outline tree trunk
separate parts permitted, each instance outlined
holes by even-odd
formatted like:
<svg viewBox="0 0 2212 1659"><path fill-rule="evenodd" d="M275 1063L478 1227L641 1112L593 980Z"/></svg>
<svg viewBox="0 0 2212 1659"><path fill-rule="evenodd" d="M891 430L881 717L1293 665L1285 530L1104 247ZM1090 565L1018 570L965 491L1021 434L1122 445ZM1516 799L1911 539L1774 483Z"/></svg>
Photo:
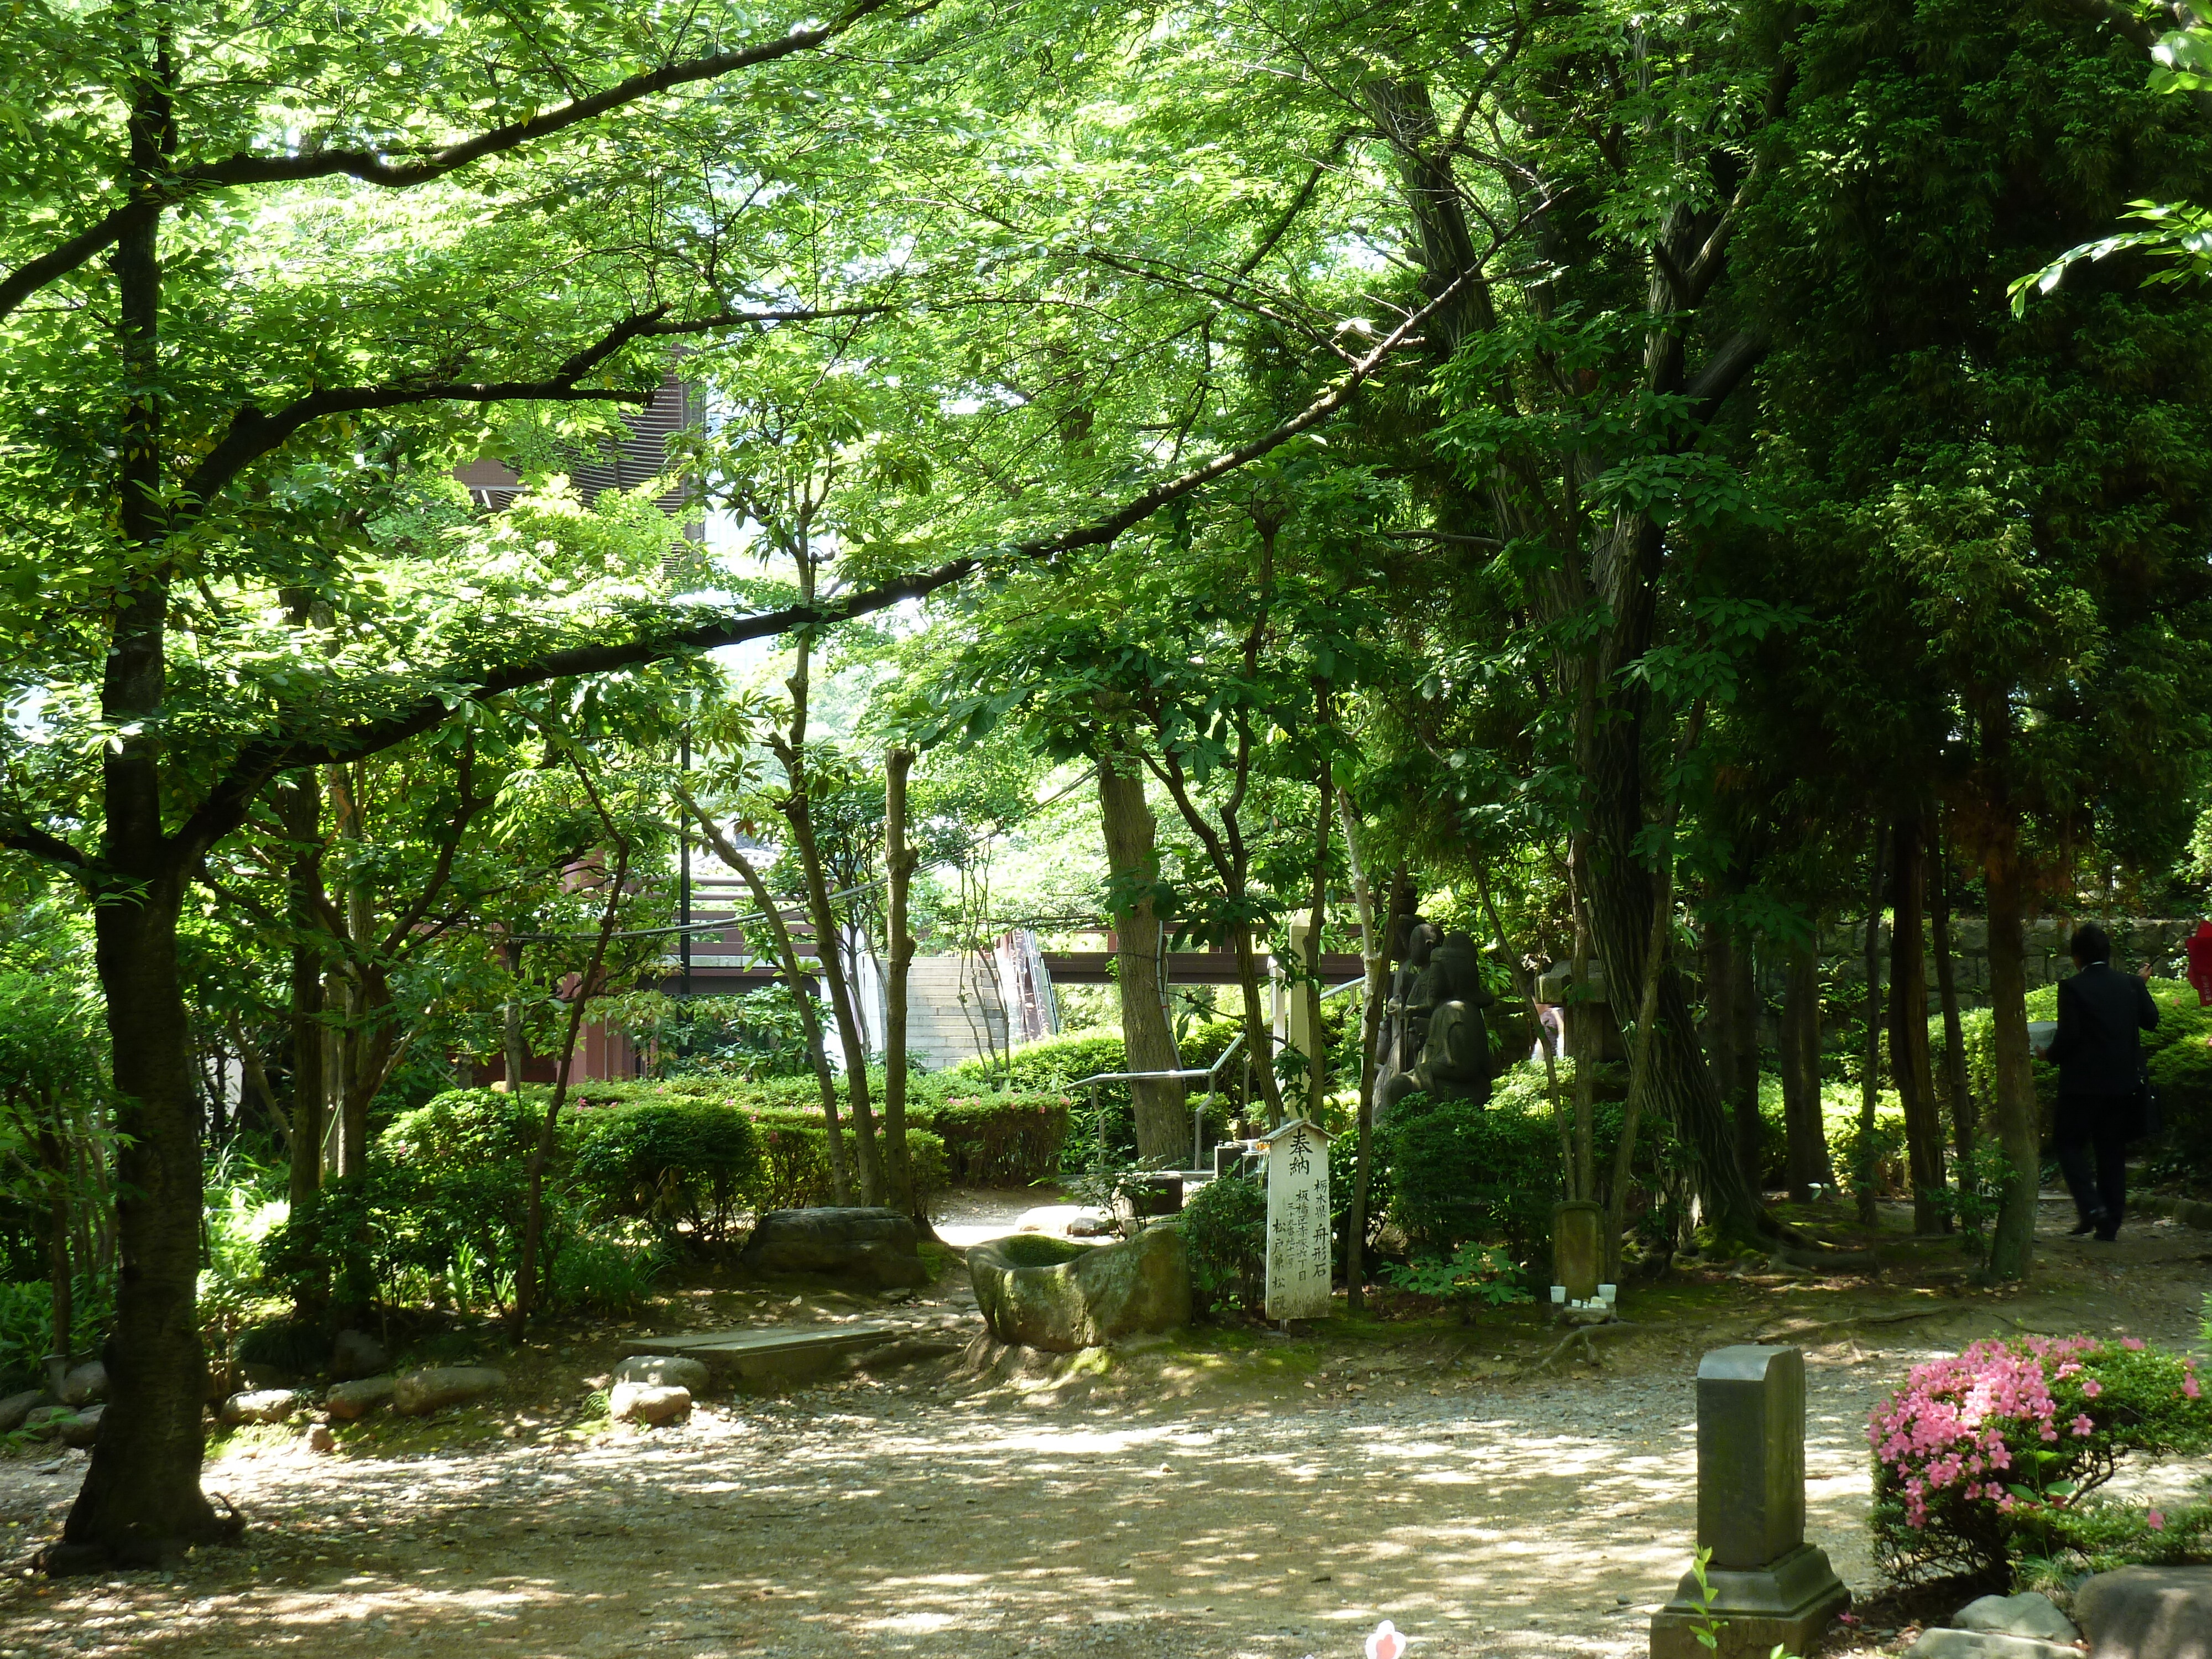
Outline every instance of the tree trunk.
<svg viewBox="0 0 2212 1659"><path fill-rule="evenodd" d="M1156 820L1147 802L1142 773L1134 761L1112 749L1100 750L1097 778L1110 894L1127 894L1127 903L1110 913L1116 937L1115 969L1125 1046L1125 1069L1134 1072L1180 1070L1160 969L1161 927L1151 891L1159 879ZM1139 1158L1148 1164L1177 1158L1189 1127L1185 1083L1179 1079L1132 1083L1131 1089Z"/></svg>
<svg viewBox="0 0 2212 1659"><path fill-rule="evenodd" d="M1597 721L1585 776L1591 811L1591 855L1586 873L1587 903L1610 995L1644 982L1653 922L1654 884L1634 848L1644 828L1640 779L1642 720ZM1690 1153L1705 1221L1723 1237L1749 1239L1760 1232L1765 1221L1757 1194L1743 1176L1732 1124L1704 1061L1687 999L1673 962L1662 960L1656 985L1656 1009L1643 1106L1663 1113ZM1584 1066L1577 1060L1578 1088Z"/></svg>
<svg viewBox="0 0 2212 1659"><path fill-rule="evenodd" d="M2016 824L2007 823L1985 854L1995 1091L1993 1125L2008 1165L1992 1243L1989 1273L1996 1281L2025 1279L2032 1264L2040 1176L2041 1148L2039 1115L2031 1069L2027 1016L2023 931L2026 896Z"/></svg>
<svg viewBox="0 0 2212 1659"><path fill-rule="evenodd" d="M1880 936L1882 884L1886 837L1877 826L1869 854L1869 890L1863 959L1866 982L1863 1009L1864 1040L1862 1060L1858 1147L1854 1171L1856 1214L1861 1224L1873 1226L1877 1219L1876 1189L1879 1181L1878 1152L1875 1140L1879 1087L1881 1011Z"/></svg>
<svg viewBox="0 0 2212 1659"><path fill-rule="evenodd" d="M1923 936L1923 902L1927 860L1923 817L1917 814L1899 818L1893 830L1891 976L1889 990L1889 1040L1892 1072L1903 1104L1917 1233L1928 1234L1948 1229L1941 1196L1944 1187L1943 1133L1933 1080L1927 1029L1926 959Z"/></svg>
<svg viewBox="0 0 2212 1659"><path fill-rule="evenodd" d="M1267 1127L1272 1127L1285 1121L1286 1110L1274 1072L1272 1028L1262 999L1257 954L1249 927L1239 926L1231 929L1231 939L1239 979L1251 1076L1265 1107ZM1234 901L1242 901L1242 892L1232 896Z"/></svg>
<svg viewBox="0 0 2212 1659"><path fill-rule="evenodd" d="M1342 822L1348 864L1359 916L1364 979L1360 1080L1357 1107L1354 1181L1348 1209L1344 1270L1348 1307L1355 1311L1364 1308L1364 1249L1370 1185L1374 1096L1379 1069L1378 1047L1387 993L1389 963L1388 928L1378 921L1358 839L1358 820L1347 791L1337 790L1337 803ZM1401 863L1393 878L1392 912L1407 880L1406 866Z"/></svg>
<svg viewBox="0 0 2212 1659"><path fill-rule="evenodd" d="M884 1176L866 1073L867 1052L840 948L838 924L805 799L794 794L785 805L805 879L823 978L829 993L845 1063L845 1080L855 1139L860 1204L878 1206L884 1201Z"/></svg>
<svg viewBox="0 0 2212 1659"><path fill-rule="evenodd" d="M102 1355L109 1376L109 1403L91 1462L58 1545L46 1557L46 1570L57 1573L167 1565L187 1546L234 1538L242 1527L235 1515L219 1518L200 1488L206 1367L194 1306L200 1261L201 1162L200 1116L192 1086L189 1025L177 969L175 925L183 885L177 872L129 857L112 826L110 859L121 873L137 864L146 884L130 901L106 903L94 909L97 966L106 1000L118 1101L116 1218L121 1255L113 1326ZM111 826L131 821L110 781Z"/></svg>
<svg viewBox="0 0 2212 1659"><path fill-rule="evenodd" d="M1962 1025L1951 938L1950 872L1939 817L1936 843L1929 861L1929 883L1930 932L1944 1031L1943 1088L1948 1100L1958 1176L1963 1181L1974 1144L1975 1117L1964 1058Z"/></svg>
<svg viewBox="0 0 2212 1659"><path fill-rule="evenodd" d="M908 922L909 884L920 857L908 847L907 784L915 756L912 750L894 747L886 757L886 864L889 886L887 928L889 957L886 981L884 1124L887 1201L902 1212L919 1215L911 1171L906 1126L908 989L915 945Z"/></svg>
<svg viewBox="0 0 2212 1659"><path fill-rule="evenodd" d="M505 1085L509 1094L519 1093L530 1057L524 1008L525 984L521 973L525 946L520 941L510 940L503 945L503 955L511 983L503 1011L502 1058Z"/></svg>
<svg viewBox="0 0 2212 1659"><path fill-rule="evenodd" d="M283 813L291 851L288 921L295 936L290 963L290 1030L293 1096L289 1139L289 1209L295 1218L313 1212L321 1183L321 1146L325 1130L324 999L321 954L310 942L320 930L320 803L319 785L312 770L301 769L283 789Z"/></svg>
<svg viewBox="0 0 2212 1659"><path fill-rule="evenodd" d="M1313 1051L1305 1056L1308 1065L1303 1115L1318 1123L1326 1091L1326 1045L1322 1030L1322 969L1326 919L1326 881L1333 805L1329 779L1325 769L1317 786L1317 803L1305 961L1297 964L1304 976L1298 993L1304 1000L1305 1021Z"/></svg>
<svg viewBox="0 0 2212 1659"><path fill-rule="evenodd" d="M1820 1054L1821 1019L1819 959L1811 940L1790 948L1783 1012L1781 1052L1789 1188L1794 1200L1805 1202L1815 1183L1833 1189L1835 1179L1826 1146L1820 1096Z"/></svg>
<svg viewBox="0 0 2212 1659"><path fill-rule="evenodd" d="M841 948L837 919L829 893L823 862L811 821L805 747L811 684L809 641L802 635L795 646L793 672L785 684L793 701L789 734L771 739L786 773L788 788L782 807L799 857L823 984L828 991L845 1061L846 1084L854 1134L860 1203L871 1206L883 1203L884 1179L868 1088L865 1035L860 1026ZM799 558L803 598L811 599L816 567L803 550Z"/></svg>
<svg viewBox="0 0 2212 1659"><path fill-rule="evenodd" d="M568 1093L574 1054L588 1003L599 986L607 946L616 925L629 870L629 846L617 840L615 866L608 883L608 896L589 958L577 982L565 1030L554 1086L527 1167L528 1182L525 1223L515 1275L514 1300L508 1318L509 1340L520 1342L537 1304L544 1227L544 1190L545 1176L556 1149L558 1122Z"/></svg>
<svg viewBox="0 0 2212 1659"><path fill-rule="evenodd" d="M852 1194L849 1168L845 1154L836 1079L827 1056L816 996L802 973L794 944L781 910L755 866L686 793L683 801L720 859L742 877L759 911L799 1013L823 1113L833 1201L841 1207L850 1204Z"/></svg>
<svg viewBox="0 0 2212 1659"><path fill-rule="evenodd" d="M1608 1020L1601 1021L1586 998L1597 947L1589 916L1586 875L1589 860L1587 836L1570 836L1569 886L1573 927L1570 981L1562 1008L1562 1030L1574 1064L1571 1150L1565 1172L1568 1199L1579 1202L1593 1201L1596 1194L1595 1133L1596 1073L1604 1053Z"/></svg>
<svg viewBox="0 0 2212 1659"><path fill-rule="evenodd" d="M1747 1182L1757 1192L1764 1175L1764 1127L1759 1112L1759 1052L1757 1036L1756 991L1749 936L1731 923L1717 921L1708 927L1705 953L1707 1007L1706 1041L1716 1089L1729 1109L1738 1161Z"/></svg>

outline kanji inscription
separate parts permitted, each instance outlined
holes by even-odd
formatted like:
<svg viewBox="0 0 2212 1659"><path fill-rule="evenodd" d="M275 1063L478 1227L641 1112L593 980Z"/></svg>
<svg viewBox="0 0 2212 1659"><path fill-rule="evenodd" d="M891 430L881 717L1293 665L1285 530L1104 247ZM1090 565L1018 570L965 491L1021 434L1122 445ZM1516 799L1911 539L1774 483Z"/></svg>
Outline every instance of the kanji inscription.
<svg viewBox="0 0 2212 1659"><path fill-rule="evenodd" d="M1329 1313L1333 1271L1327 1133L1304 1121L1294 1121L1273 1133L1267 1151L1267 1207L1266 1316L1276 1321L1322 1317Z"/></svg>

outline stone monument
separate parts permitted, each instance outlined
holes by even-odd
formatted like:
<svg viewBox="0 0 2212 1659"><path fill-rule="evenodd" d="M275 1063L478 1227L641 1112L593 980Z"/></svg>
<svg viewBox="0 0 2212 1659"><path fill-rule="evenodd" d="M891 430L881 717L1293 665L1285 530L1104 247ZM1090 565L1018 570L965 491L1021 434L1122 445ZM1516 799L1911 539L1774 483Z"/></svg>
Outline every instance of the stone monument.
<svg viewBox="0 0 2212 1659"><path fill-rule="evenodd" d="M1495 1002L1494 994L1482 984L1480 952L1468 934L1457 931L1434 944L1402 1004L1407 1043L1419 1042L1411 1063L1389 1079L1382 1092L1382 1120L1404 1097L1417 1091L1434 1100L1468 1100L1486 1103L1491 1094L1489 1040L1481 1010Z"/></svg>
<svg viewBox="0 0 2212 1659"><path fill-rule="evenodd" d="M1765 1659L1778 1642L1790 1653L1810 1652L1850 1598L1822 1550L1805 1540L1804 1455L1805 1384L1802 1351L1793 1348L1739 1345L1707 1352L1698 1372L1698 1544L1711 1552L1705 1574L1715 1595L1707 1611L1692 1574L1684 1576L1673 1600L1651 1617L1651 1659L1704 1659L1708 1651L1697 1638L1708 1616L1721 1626L1712 1659Z"/></svg>
<svg viewBox="0 0 2212 1659"><path fill-rule="evenodd" d="M1412 1069L1426 1036L1425 1009L1417 1018L1413 1008L1416 989L1443 935L1437 926L1415 916L1402 918L1403 937L1398 941L1397 963L1386 1008L1387 1021L1382 1066L1385 1077Z"/></svg>
<svg viewBox="0 0 2212 1659"><path fill-rule="evenodd" d="M1589 1200L1566 1200L1555 1206L1553 1216L1554 1284L1564 1289L1566 1302L1582 1304L1597 1298L1602 1272L1606 1212L1603 1206Z"/></svg>
<svg viewBox="0 0 2212 1659"><path fill-rule="evenodd" d="M1330 1134L1302 1117L1270 1130L1265 1146L1267 1193L1265 1314L1270 1321L1322 1318L1330 1313L1333 1260L1328 1154Z"/></svg>

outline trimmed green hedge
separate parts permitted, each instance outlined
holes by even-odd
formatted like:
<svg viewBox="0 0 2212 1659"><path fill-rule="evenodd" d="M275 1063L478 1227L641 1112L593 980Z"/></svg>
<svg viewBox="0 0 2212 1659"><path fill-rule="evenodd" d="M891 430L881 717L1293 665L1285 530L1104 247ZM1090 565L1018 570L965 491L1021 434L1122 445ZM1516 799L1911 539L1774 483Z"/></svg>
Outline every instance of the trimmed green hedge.
<svg viewBox="0 0 2212 1659"><path fill-rule="evenodd" d="M1059 1169L1061 1149L1068 1136L1071 1099L1057 1092L1024 1091L952 1097L908 1109L911 1121L926 1124L940 1142L951 1179L963 1185L1020 1186L1048 1178Z"/></svg>
<svg viewBox="0 0 2212 1659"><path fill-rule="evenodd" d="M819 1113L776 1107L757 1109L742 1108L757 1127L766 1173L757 1197L759 1210L815 1207L833 1203L827 1128ZM909 1126L908 1143L918 1200L925 1201L948 1184L945 1145L937 1134ZM849 1170L857 1167L856 1141L849 1123L840 1122L840 1137Z"/></svg>
<svg viewBox="0 0 2212 1659"><path fill-rule="evenodd" d="M908 1109L908 1142L919 1182L929 1168L926 1193L952 1184L1022 1186L1054 1176L1069 1130L1069 1097L1058 1091L1025 1088L988 1091L970 1074L958 1068L945 1073L913 1074ZM764 1207L797 1207L806 1202L828 1202L828 1149L823 1133L818 1083L811 1076L750 1081L697 1076L658 1083L592 1083L581 1086L578 1098L589 1106L666 1099L672 1096L707 1098L795 1134L814 1133L817 1145L787 1147L780 1163L771 1157ZM870 1071L871 1093L880 1124L883 1077L879 1067ZM823 1193L819 1200L789 1200L787 1194ZM850 1145L850 1120L840 1116ZM849 1101L840 1082L841 1106Z"/></svg>

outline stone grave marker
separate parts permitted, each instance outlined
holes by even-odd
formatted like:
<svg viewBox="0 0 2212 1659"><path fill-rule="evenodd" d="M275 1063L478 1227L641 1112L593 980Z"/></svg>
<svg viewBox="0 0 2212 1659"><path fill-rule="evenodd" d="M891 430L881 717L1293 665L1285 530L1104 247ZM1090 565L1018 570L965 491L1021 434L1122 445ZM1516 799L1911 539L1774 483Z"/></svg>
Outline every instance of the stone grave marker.
<svg viewBox="0 0 2212 1659"><path fill-rule="evenodd" d="M1745 1345L1715 1350L1704 1356L1698 1374L1698 1544L1711 1552L1705 1575L1714 1594L1708 1616L1721 1625L1714 1659L1765 1659L1778 1642L1790 1653L1810 1652L1850 1597L1820 1548L1805 1541L1804 1453L1805 1386L1802 1353L1797 1349ZM1705 1659L1707 1650L1697 1638L1708 1613L1692 1573L1684 1577L1673 1600L1651 1617L1651 1659Z"/></svg>
<svg viewBox="0 0 2212 1659"><path fill-rule="evenodd" d="M1269 1132L1266 1139L1267 1197L1266 1316L1276 1322L1323 1317L1330 1312L1333 1267L1328 1157L1329 1133L1305 1119L1294 1119Z"/></svg>

